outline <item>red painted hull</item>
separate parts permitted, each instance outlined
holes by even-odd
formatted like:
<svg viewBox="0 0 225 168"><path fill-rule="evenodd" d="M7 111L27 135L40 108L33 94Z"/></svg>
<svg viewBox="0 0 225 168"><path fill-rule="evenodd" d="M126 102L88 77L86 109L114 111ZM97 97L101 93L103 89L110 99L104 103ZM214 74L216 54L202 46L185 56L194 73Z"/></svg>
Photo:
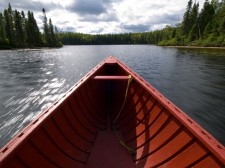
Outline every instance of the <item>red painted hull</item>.
<svg viewBox="0 0 225 168"><path fill-rule="evenodd" d="M82 79L71 89L70 89L62 99L53 104L50 108L43 112L30 124L6 145L0 150L0 167L90 167L147 167L210 167L225 167L225 148L203 129L149 84L129 68L114 57L109 57L99 64ZM128 75L132 75L132 80L127 87ZM121 145L118 141L122 141L125 145ZM133 153L128 153L131 148ZM128 91L126 95L126 88Z"/></svg>

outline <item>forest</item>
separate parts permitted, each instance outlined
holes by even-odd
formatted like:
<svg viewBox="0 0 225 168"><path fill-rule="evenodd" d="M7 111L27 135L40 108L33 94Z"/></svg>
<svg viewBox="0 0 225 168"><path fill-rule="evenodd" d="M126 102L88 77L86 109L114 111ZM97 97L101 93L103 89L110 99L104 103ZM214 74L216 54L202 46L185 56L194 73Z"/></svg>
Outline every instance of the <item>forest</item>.
<svg viewBox="0 0 225 168"><path fill-rule="evenodd" d="M66 32L60 32L58 36L60 40L64 44L76 45L103 44L155 44L163 46L193 46L216 47L225 47L225 0L219 1L217 0L205 1L202 10L199 9L199 3L189 0L187 5L186 10L183 16L183 20L178 24L174 26L167 26L161 30L157 30L149 32L130 33L114 34L100 34L94 35L78 33Z"/></svg>
<svg viewBox="0 0 225 168"><path fill-rule="evenodd" d="M62 46L58 39L57 32L57 28L53 26L51 19L48 20L46 16L45 10L44 7L42 11L43 13L43 33L41 33L33 14L33 12L29 11L28 10L27 17L23 11L20 12L16 10L12 10L12 8L10 4L9 3L8 9L5 9L3 13L0 13L0 49L22 48L46 47L58 47Z"/></svg>
<svg viewBox="0 0 225 168"><path fill-rule="evenodd" d="M47 19L44 7L43 10L43 32L41 32L34 17L33 12L29 11L28 12L26 17L23 11L12 10L10 3L8 9L5 9L3 13L0 13L0 48L3 49L13 48L46 47L59 47L63 44L68 45L84 45L117 44L154 44L164 46L193 46L216 47L225 47L225 0L205 0L202 9L199 9L199 3L193 0L189 0L181 22L174 26L169 25L162 29L149 32L123 33L119 34L118 33L112 34L86 34L74 32L58 32L57 28L52 23L51 19Z"/></svg>

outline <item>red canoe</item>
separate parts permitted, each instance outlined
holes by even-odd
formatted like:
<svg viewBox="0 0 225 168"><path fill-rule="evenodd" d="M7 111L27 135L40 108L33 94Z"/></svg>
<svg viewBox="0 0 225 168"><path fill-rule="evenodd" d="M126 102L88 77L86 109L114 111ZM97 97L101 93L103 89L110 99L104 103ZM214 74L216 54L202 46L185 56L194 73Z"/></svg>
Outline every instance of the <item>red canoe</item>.
<svg viewBox="0 0 225 168"><path fill-rule="evenodd" d="M114 57L108 57L92 70L71 89L66 93L62 99L54 103L50 108L43 112L30 124L6 145L0 150L0 167L8 168L13 167L72 167L81 168L85 167L90 168L128 168L137 167L141 168L160 167L192 167L207 168L225 167L225 148L206 131L167 99L148 83L125 65Z"/></svg>

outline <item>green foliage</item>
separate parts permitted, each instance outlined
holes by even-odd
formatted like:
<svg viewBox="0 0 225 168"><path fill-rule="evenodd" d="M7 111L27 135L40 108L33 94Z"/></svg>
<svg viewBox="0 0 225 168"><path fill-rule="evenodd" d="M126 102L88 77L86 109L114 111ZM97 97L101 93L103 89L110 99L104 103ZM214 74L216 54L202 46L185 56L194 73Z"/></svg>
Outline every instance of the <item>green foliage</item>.
<svg viewBox="0 0 225 168"><path fill-rule="evenodd" d="M201 33L202 31L201 36L203 36L203 38L207 36L207 34L212 33L210 32L206 32L211 28L212 24L213 16L215 15L215 11L214 7L212 3L208 2L208 0L206 0L200 14L199 15L199 23L200 31Z"/></svg>
<svg viewBox="0 0 225 168"><path fill-rule="evenodd" d="M199 13L199 4L189 0L186 10L183 17L183 21L179 24L174 27L168 26L161 30L156 30L151 32L139 33L110 34L93 35L87 34L66 32L58 34L58 38L65 44L88 44L86 45L93 44L156 44L166 46L182 46L186 45L195 46L216 46L220 47L225 46L225 39L224 41L225 33L225 2L218 2L218 0L213 0L210 2L206 0L203 7Z"/></svg>
<svg viewBox="0 0 225 168"><path fill-rule="evenodd" d="M59 41L55 32L54 25L53 26L52 22L50 18L48 23L48 21L45 11L44 7L42 10L44 18L43 21L43 29L44 33L43 38L44 36L44 42L45 46L52 47L61 47L62 45ZM57 32L58 34L58 31Z"/></svg>
<svg viewBox="0 0 225 168"><path fill-rule="evenodd" d="M4 13L4 25L5 35L9 42L9 45L13 46L14 44L13 36L14 32L13 23L11 13L10 11L9 13L10 9L9 11L10 7L7 11L5 8Z"/></svg>
<svg viewBox="0 0 225 168"><path fill-rule="evenodd" d="M198 18L199 12L198 13L199 8L199 4L197 3L196 5L196 2L193 6L190 17L191 19L191 21L189 29L189 33L186 35L188 35L188 39L191 41L198 39L200 36L200 32L198 26L199 28L199 22Z"/></svg>
<svg viewBox="0 0 225 168"><path fill-rule="evenodd" d="M47 23L49 35L50 40L46 43L45 44L39 29L39 28L34 17L33 12L28 11L27 18L25 16L24 11L20 12L16 10L12 10L10 3L7 10L6 8L3 13L4 14L0 13L0 49L18 48L31 47L46 47L44 46L53 47L59 47L63 45L57 40L59 39L55 37L57 36L54 31L54 27L51 21L51 19L49 20L49 24Z"/></svg>
<svg viewBox="0 0 225 168"><path fill-rule="evenodd" d="M61 32L58 37L60 41L62 41L63 44L70 45L90 45L94 44L98 45L105 44L154 44L158 42L158 33L156 32L137 33L133 33L113 34L101 34L94 35L78 33L65 32Z"/></svg>
<svg viewBox="0 0 225 168"><path fill-rule="evenodd" d="M185 33L185 35L189 33L190 29L190 28L192 25L192 0L189 0L186 10L185 14L184 12L182 27L182 31L184 35Z"/></svg>
<svg viewBox="0 0 225 168"><path fill-rule="evenodd" d="M25 30L23 28L23 23L22 25L23 20L21 15L16 9L15 11L14 20L15 24L14 22L15 28L15 46L22 47L25 45Z"/></svg>
<svg viewBox="0 0 225 168"><path fill-rule="evenodd" d="M225 4L224 2L220 2L217 0L213 0L210 2L206 0L200 13L199 12L199 4L197 3L192 4L192 0L190 0L188 3L183 19L182 24L177 26L174 28L176 33L176 38L172 38L172 37L168 39L166 37L171 33L169 32L165 32L165 29L161 30L161 34L165 34L164 35L163 41L160 41L159 45L189 45L194 46L217 47L224 47L225 45L224 36L225 38Z"/></svg>
<svg viewBox="0 0 225 168"><path fill-rule="evenodd" d="M182 22L174 27L168 26L161 30L156 30L151 32L137 33L109 34L100 34L94 35L78 33L64 32L59 33L56 27L52 24L52 20L47 18L45 9L43 7L43 35L40 32L32 12L28 11L27 18L25 16L24 12L13 11L9 3L8 9L5 9L3 13L0 13L0 48L11 48L15 47L19 48L28 47L59 47L63 44L75 44L79 45L104 44L155 44L167 46L172 45L180 46L180 45L203 46L225 46L225 1L220 2L217 0L213 0L210 2L206 0L203 7L199 13L199 4L189 0Z"/></svg>
<svg viewBox="0 0 225 168"><path fill-rule="evenodd" d="M40 32L35 19L33 15L33 12L28 11L28 18L26 24L25 22L27 33L27 42L29 47L41 47L42 45L42 41L41 37Z"/></svg>
<svg viewBox="0 0 225 168"><path fill-rule="evenodd" d="M0 13L0 48L10 48L15 47L19 48L28 47L41 47L45 46L50 47L59 47L63 44L75 44L79 45L104 44L155 44L167 46L169 45L174 46L186 45L197 46L206 46L225 47L225 1L220 2L217 0L206 0L200 12L199 9L199 3L193 3L193 0L189 0L182 22L174 27L168 26L161 30L156 30L151 32L137 33L109 34L100 34L94 35L78 33L64 32L59 33L56 27L52 24L52 20L47 18L45 9L43 7L43 35L40 32L32 12L28 11L27 18L25 16L24 12L13 11L9 3L8 9L5 9L3 13Z"/></svg>
<svg viewBox="0 0 225 168"><path fill-rule="evenodd" d="M5 30L4 23L4 19L2 13L0 13L0 46L7 46L8 44L8 40L6 39Z"/></svg>

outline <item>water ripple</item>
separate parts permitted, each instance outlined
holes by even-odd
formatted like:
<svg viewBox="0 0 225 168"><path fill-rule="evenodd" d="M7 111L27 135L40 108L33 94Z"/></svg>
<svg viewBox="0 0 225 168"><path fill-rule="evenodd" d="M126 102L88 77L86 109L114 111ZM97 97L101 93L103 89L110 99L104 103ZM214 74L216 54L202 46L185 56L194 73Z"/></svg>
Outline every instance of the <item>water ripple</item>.
<svg viewBox="0 0 225 168"><path fill-rule="evenodd" d="M175 49L144 45L120 45L116 46L66 46L60 49L0 51L0 147L4 145L10 139L31 121L41 112L57 100L86 73L107 56L112 55L116 56L127 64L188 114L212 134L225 145L225 80L224 76L225 72L225 57L218 54L205 52L180 50Z"/></svg>

